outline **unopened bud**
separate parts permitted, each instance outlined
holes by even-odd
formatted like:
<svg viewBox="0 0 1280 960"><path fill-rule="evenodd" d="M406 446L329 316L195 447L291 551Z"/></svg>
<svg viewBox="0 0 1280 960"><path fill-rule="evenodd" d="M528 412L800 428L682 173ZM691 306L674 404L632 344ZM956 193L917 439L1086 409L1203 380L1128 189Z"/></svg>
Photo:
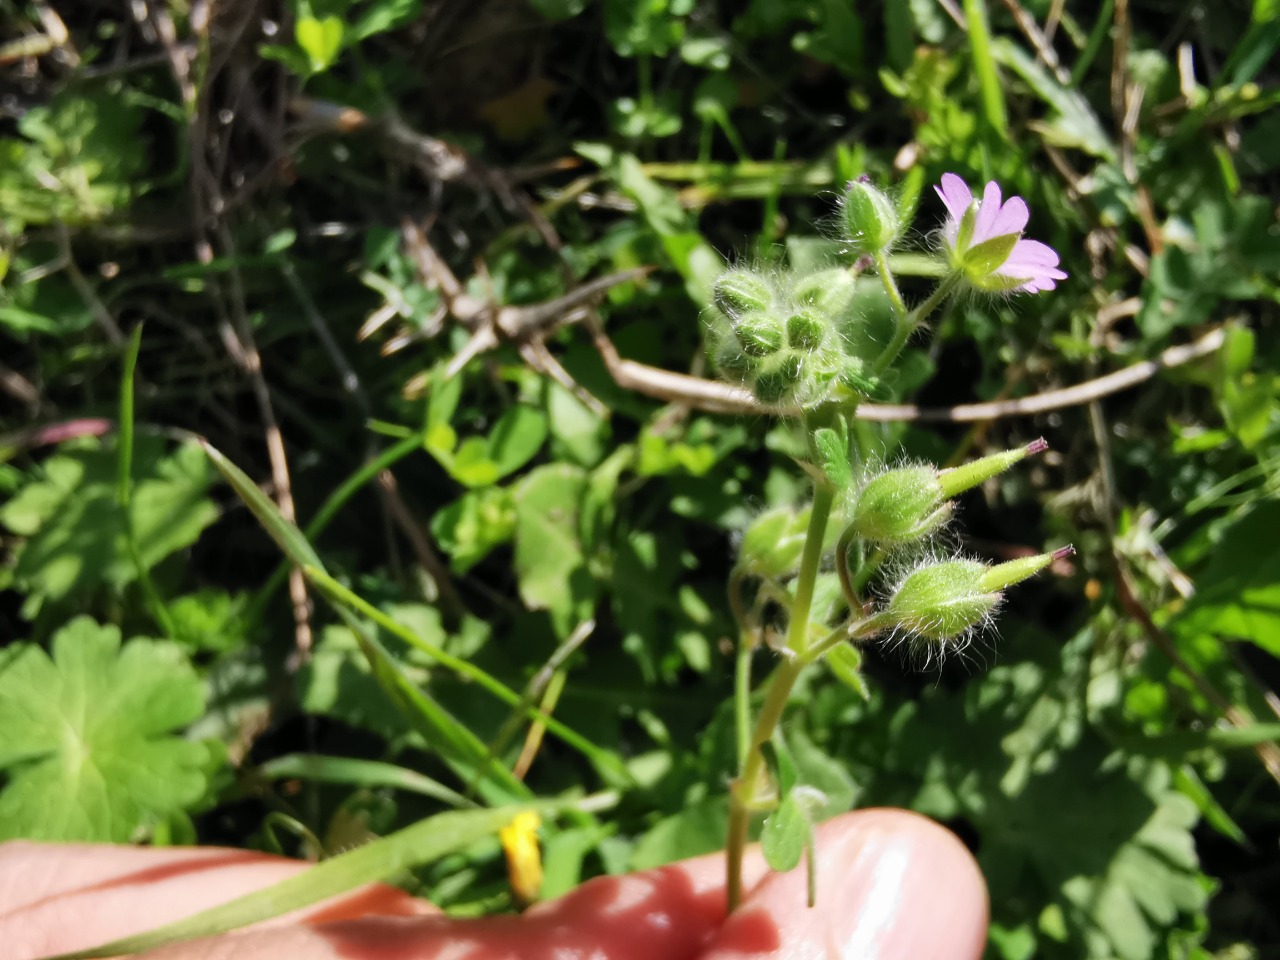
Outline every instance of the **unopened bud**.
<svg viewBox="0 0 1280 960"><path fill-rule="evenodd" d="M824 338L824 331L822 322L812 313L807 311L802 311L792 315L787 321L786 328L788 345L793 349L805 351L811 351L816 349L821 345Z"/></svg>
<svg viewBox="0 0 1280 960"><path fill-rule="evenodd" d="M767 313L757 312L742 317L734 326L735 333L744 353L753 357L765 357L777 352L781 348L783 341L783 329L781 323Z"/></svg>
<svg viewBox="0 0 1280 960"><path fill-rule="evenodd" d="M781 405L795 398L803 380L804 368L802 356L794 354L786 356L776 365L758 374L752 386L753 392L758 400L767 405Z"/></svg>
<svg viewBox="0 0 1280 960"><path fill-rule="evenodd" d="M942 526L950 516L950 505L945 503L935 469L929 465L891 469L868 482L859 495L853 512L852 525L859 536L868 541L885 545L897 545L920 539Z"/></svg>
<svg viewBox="0 0 1280 960"><path fill-rule="evenodd" d="M713 298L716 307L729 318L735 320L750 312L767 310L771 306L773 299L773 290L771 285L763 276L744 269L735 269L722 275L713 283Z"/></svg>
<svg viewBox="0 0 1280 960"><path fill-rule="evenodd" d="M898 212L892 201L881 191L871 184L869 178L862 177L849 183L846 188L843 206L843 217L846 234L853 246L853 252L857 254L879 253L891 246L897 238L900 228Z"/></svg>

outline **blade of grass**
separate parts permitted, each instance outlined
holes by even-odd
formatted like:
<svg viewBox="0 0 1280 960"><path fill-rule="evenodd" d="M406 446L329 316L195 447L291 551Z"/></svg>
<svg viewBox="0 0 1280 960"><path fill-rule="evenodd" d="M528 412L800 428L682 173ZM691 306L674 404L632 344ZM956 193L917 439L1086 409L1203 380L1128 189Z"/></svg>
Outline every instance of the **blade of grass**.
<svg viewBox="0 0 1280 960"><path fill-rule="evenodd" d="M303 571L317 588L336 604L344 604L372 621L384 630L427 654L462 677L472 681L500 700L511 706L520 708L529 719L545 723L549 732L568 745L576 749L594 763L602 774L607 775L618 784L630 784L631 778L625 767L612 754L602 750L561 722L545 715L531 701L525 702L518 693L475 665L454 656L399 623L335 580L319 568L308 566Z"/></svg>
<svg viewBox="0 0 1280 960"><path fill-rule="evenodd" d="M528 788L505 767L489 756L483 742L449 714L447 710L412 682L363 622L345 604L334 602L335 611L353 632L379 684L410 722L444 758L461 767L460 775L464 780L482 770L506 791L506 799L530 796ZM203 439L201 444L215 466L287 556L310 576L336 583L324 573L323 565L311 544L298 528L284 517L276 506L245 473ZM361 601L368 610L375 609ZM375 610L382 619L390 620Z"/></svg>
<svg viewBox="0 0 1280 960"><path fill-rule="evenodd" d="M311 754L289 754L266 762L255 769L256 775L271 780L295 778L305 780L370 788L391 788L419 794L456 807L475 807L474 802L434 779L412 770L387 762Z"/></svg>
<svg viewBox="0 0 1280 960"><path fill-rule="evenodd" d="M991 37L985 0L964 0L964 10L968 26L969 46L975 74L978 80L983 114L989 128L1003 139L1007 139L1008 131L1006 106L995 62L991 54Z"/></svg>
<svg viewBox="0 0 1280 960"><path fill-rule="evenodd" d="M174 625L168 610L155 587L141 553L134 525L132 511L132 495L133 487L132 470L135 427L134 384L143 328L139 323L133 330L126 347L120 389L117 449L118 456L117 487L116 492L126 547L149 611L155 621L169 638L174 636Z"/></svg>
<svg viewBox="0 0 1280 960"><path fill-rule="evenodd" d="M350 499L381 472L422 447L424 438L421 433L412 433L357 469L337 488L331 493L314 516L303 529L304 536L311 542L318 537ZM258 622L268 602L286 581L291 564L284 561L275 571L255 596L249 608L250 622Z"/></svg>
<svg viewBox="0 0 1280 960"><path fill-rule="evenodd" d="M565 801L550 801L538 804L442 813L318 864L312 868L262 890L256 891L214 908L136 936L129 937L86 950L61 955L53 960L78 960L135 953L180 941L223 933L289 913L370 883L386 880L404 870L440 859L495 834L519 813L532 809L553 812L565 805Z"/></svg>

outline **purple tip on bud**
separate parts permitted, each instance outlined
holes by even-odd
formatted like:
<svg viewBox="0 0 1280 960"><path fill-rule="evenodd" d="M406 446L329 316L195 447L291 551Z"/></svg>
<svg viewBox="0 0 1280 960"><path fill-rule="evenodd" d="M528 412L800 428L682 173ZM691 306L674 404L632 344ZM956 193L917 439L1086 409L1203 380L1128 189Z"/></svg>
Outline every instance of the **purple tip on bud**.
<svg viewBox="0 0 1280 960"><path fill-rule="evenodd" d="M856 182L860 183L867 184L871 183L871 179L868 173L864 173L857 178L856 177Z"/></svg>
<svg viewBox="0 0 1280 960"><path fill-rule="evenodd" d="M1053 562L1059 561L1075 555L1076 551L1073 545L1067 545L1053 551L1050 555Z"/></svg>
<svg viewBox="0 0 1280 960"><path fill-rule="evenodd" d="M855 261L854 268L858 273L871 269L874 264L874 259L869 255L862 255Z"/></svg>
<svg viewBox="0 0 1280 960"><path fill-rule="evenodd" d="M1039 438L1026 445L1024 449L1025 454L1029 456L1043 453L1049 449L1049 445L1044 438Z"/></svg>

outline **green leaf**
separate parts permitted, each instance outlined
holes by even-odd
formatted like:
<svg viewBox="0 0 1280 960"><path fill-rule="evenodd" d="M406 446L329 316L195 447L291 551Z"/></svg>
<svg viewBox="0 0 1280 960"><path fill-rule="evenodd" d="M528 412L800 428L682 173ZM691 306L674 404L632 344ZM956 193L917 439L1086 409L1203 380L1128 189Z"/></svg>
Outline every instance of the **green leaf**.
<svg viewBox="0 0 1280 960"><path fill-rule="evenodd" d="M799 864L807 846L812 827L802 807L794 798L793 794L788 793L765 822L760 839L762 852L771 869L781 872L789 871Z"/></svg>
<svg viewBox="0 0 1280 960"><path fill-rule="evenodd" d="M432 534L450 557L452 569L459 573L465 573L498 546L511 540L516 530L516 513L514 500L510 491L502 488L491 487L485 489L469 491L460 498L437 512L431 522Z"/></svg>
<svg viewBox="0 0 1280 960"><path fill-rule="evenodd" d="M343 22L339 17L330 15L320 19L313 17L299 17L295 29L295 38L300 48L307 54L312 71L320 72L328 68L336 58L342 47L345 28Z"/></svg>
<svg viewBox="0 0 1280 960"><path fill-rule="evenodd" d="M137 638L122 645L119 629L82 617L69 622L52 640L52 658L36 645L20 644L0 670L0 768L8 771L9 783L0 794L0 840L20 837L43 840L129 841L141 830L194 804L205 792L206 747L171 735L202 715L204 704L203 686L176 644Z"/></svg>
<svg viewBox="0 0 1280 960"><path fill-rule="evenodd" d="M1170 626L1179 636L1189 636L1198 632L1247 641L1274 655L1280 656L1280 554L1274 547L1280 540L1280 503L1265 502L1244 513L1222 532L1205 569L1195 577L1197 591Z"/></svg>
<svg viewBox="0 0 1280 960"><path fill-rule="evenodd" d="M644 870L693 856L714 852L723 848L728 822L728 805L726 797L716 797L686 805L677 813L661 820L640 839L631 855L628 866L634 870Z"/></svg>
<svg viewBox="0 0 1280 960"><path fill-rule="evenodd" d="M37 475L0 509L0 522L24 539L15 550L14 578L28 593L23 616L33 617L47 604L84 598L103 583L118 589L136 581L137 569L127 547L124 519L117 502L117 462L114 453L94 441L64 450L46 461ZM166 457L160 439L145 436L137 442L132 470L136 481L128 512L142 564L149 570L169 555L190 545L217 516L216 506L205 496L212 479L206 460L194 444L184 444Z"/></svg>
<svg viewBox="0 0 1280 960"><path fill-rule="evenodd" d="M509 408L496 423L488 439L488 456L496 466L500 478L521 468L538 453L547 437L548 429L546 414L532 407L520 405Z"/></svg>
<svg viewBox="0 0 1280 960"><path fill-rule="evenodd" d="M566 464L553 464L535 469L518 484L514 493L517 519L515 565L521 598L531 610L548 610L561 636L566 636L579 622L590 617L598 587L588 568L579 535L578 514L587 482L587 473L580 468Z"/></svg>

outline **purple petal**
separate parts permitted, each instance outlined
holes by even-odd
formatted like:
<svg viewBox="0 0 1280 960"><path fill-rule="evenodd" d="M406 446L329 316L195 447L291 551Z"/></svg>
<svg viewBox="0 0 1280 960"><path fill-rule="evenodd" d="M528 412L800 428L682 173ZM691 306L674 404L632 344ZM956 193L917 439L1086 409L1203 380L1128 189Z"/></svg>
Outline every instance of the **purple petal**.
<svg viewBox="0 0 1280 960"><path fill-rule="evenodd" d="M1055 268L1059 263L1059 256L1053 248L1041 242L1022 238L1014 247L1008 258L998 272L1008 276L1016 276L1028 268Z"/></svg>
<svg viewBox="0 0 1280 960"><path fill-rule="evenodd" d="M1040 292L1054 289L1057 281L1067 279L1067 274L1058 268L1059 256L1051 247L1038 241L1022 239L1017 243L1008 260L994 272L998 275L1013 279L1022 279L1026 282L1014 289L1019 292Z"/></svg>
<svg viewBox="0 0 1280 960"><path fill-rule="evenodd" d="M973 200L972 192L962 178L953 173L944 173L941 178L941 186L935 186L935 190L948 209L951 221L958 222Z"/></svg>
<svg viewBox="0 0 1280 960"><path fill-rule="evenodd" d="M1004 236L1010 234L1021 233L1026 226L1029 219L1029 210L1024 200L1016 196L1009 199L1000 209L991 226L991 236Z"/></svg>
<svg viewBox="0 0 1280 960"><path fill-rule="evenodd" d="M1001 213L1001 189L995 181L989 181L985 187L983 197L976 216L971 246L976 246L1001 234L993 232L992 228Z"/></svg>

